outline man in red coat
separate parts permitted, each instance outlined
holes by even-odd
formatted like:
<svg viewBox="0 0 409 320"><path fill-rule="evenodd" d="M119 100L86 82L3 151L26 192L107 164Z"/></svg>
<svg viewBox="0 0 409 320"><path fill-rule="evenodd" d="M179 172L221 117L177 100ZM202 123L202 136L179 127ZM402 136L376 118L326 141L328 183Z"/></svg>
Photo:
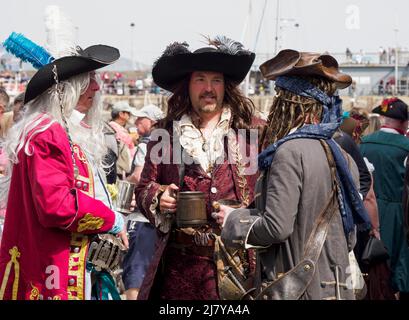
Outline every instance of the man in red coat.
<svg viewBox="0 0 409 320"><path fill-rule="evenodd" d="M123 234L123 220L121 215L113 211L97 198L98 187L90 160L79 145L72 142L70 129L76 128L70 116L74 109L89 109L93 107L93 99L99 88L93 71L117 61L120 52L115 48L102 45L97 45L79 51L74 55L55 59L49 56L28 84L25 96L26 113L10 134L5 146L13 167L6 173L9 183L2 181L2 187L8 186L7 211L0 253L0 299L28 299L32 300L45 299L89 299L91 286L90 273L86 271L86 264L90 239L89 235L100 233Z"/></svg>
<svg viewBox="0 0 409 320"><path fill-rule="evenodd" d="M220 234L220 230L212 216L212 202L224 199L233 200L245 206L252 201L257 170L252 170L258 166L245 158L248 154L256 162L258 130L256 126L262 122L254 117L254 106L250 100L242 95L237 87L245 77L255 58L254 54L244 49L241 44L223 37L209 41L211 46L191 52L186 43L174 43L169 46L155 64L152 71L154 82L159 86L173 93L168 102L167 116L159 125L160 129L153 132L151 141L148 145L145 165L136 192L137 203L139 208L157 229L159 238L156 244L157 248L140 290L138 299L158 298L163 299L198 300L227 298L219 294L217 268L213 257L215 250L214 234ZM177 203L175 193L183 191L202 191L205 197L207 222L193 228L179 228L174 226ZM244 260L247 267L245 271L246 277L250 277L254 266L253 260L247 256ZM163 139L158 142L158 134Z"/></svg>

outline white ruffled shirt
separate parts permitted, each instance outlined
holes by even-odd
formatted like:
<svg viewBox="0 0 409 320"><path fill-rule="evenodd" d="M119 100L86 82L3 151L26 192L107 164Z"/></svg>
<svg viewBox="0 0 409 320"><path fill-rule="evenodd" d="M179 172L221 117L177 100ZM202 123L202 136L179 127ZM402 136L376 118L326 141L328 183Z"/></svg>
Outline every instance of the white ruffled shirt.
<svg viewBox="0 0 409 320"><path fill-rule="evenodd" d="M211 175L211 168L220 160L224 157L224 141L223 136L227 135L229 131L231 112L229 108L224 108L219 121L208 140L204 136L198 128L193 124L190 116L186 114L182 116L181 120L175 123L176 127L175 126L176 131L179 136L179 140L181 145L189 156L191 156L195 163L198 163L209 176Z"/></svg>

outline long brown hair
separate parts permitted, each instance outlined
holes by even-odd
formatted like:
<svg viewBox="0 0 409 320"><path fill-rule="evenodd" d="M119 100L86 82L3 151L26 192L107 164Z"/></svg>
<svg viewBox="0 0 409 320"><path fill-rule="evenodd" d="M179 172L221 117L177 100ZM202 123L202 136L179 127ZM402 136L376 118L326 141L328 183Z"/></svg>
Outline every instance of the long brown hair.
<svg viewBox="0 0 409 320"><path fill-rule="evenodd" d="M262 134L260 141L260 150L289 134L290 130L294 128L298 128L304 125L307 115L311 119L316 119L321 120L322 114L322 104L315 99L297 95L279 87L275 88L276 93L271 106L266 126ZM318 88L329 95L333 95L336 89L335 84L331 81L322 78L302 77L306 80L310 82Z"/></svg>
<svg viewBox="0 0 409 320"><path fill-rule="evenodd" d="M255 107L252 101L248 98L242 95L236 84L235 84L227 78L225 78L225 91L223 105L230 107L232 115L231 122L231 127L234 129L248 129L252 128L252 121L255 111ZM192 107L189 95L189 90L190 74L178 84L173 93L168 100L167 113L166 117L158 124L159 127L167 129L171 129L173 125L173 121L179 121L184 114L192 114L193 107ZM201 124L193 122L197 125Z"/></svg>

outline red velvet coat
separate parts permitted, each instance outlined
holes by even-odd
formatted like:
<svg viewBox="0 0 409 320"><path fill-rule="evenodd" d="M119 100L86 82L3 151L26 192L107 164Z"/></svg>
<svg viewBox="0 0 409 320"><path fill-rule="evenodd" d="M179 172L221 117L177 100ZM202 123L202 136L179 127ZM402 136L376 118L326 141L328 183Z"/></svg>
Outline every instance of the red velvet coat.
<svg viewBox="0 0 409 320"><path fill-rule="evenodd" d="M54 123L46 131L36 134L28 144L33 154L29 157L22 149L18 155L18 163L14 164L7 207L7 211L0 253L0 299L84 299L85 266L89 241L87 234L106 232L112 228L115 218L114 213L99 200L94 199L94 186L92 170L84 154L78 146L74 146L76 163L79 169L79 175L74 179L72 156L66 133L59 124Z"/></svg>
<svg viewBox="0 0 409 320"><path fill-rule="evenodd" d="M156 243L156 250L139 292L138 299L145 300L149 298L202 300L207 299L219 299L217 286L216 264L209 258L201 256L191 256L183 255L176 249L167 247L169 232L164 233L158 230L159 237ZM229 164L226 158L224 163L214 167L211 177L207 176L203 169L197 164L185 165L184 185L181 191L201 191L205 193L206 197L208 221L215 221L211 216L211 203L216 200L223 199L232 199L247 203L252 201L257 174L247 175L240 175L238 166L234 164ZM158 151L158 141L152 141L148 144L146 160L139 184L135 190L138 207L150 221L154 225L160 213L157 197L162 187L173 183L179 187L179 178L178 165L173 162L173 144L165 144L160 155L166 154L170 156L170 164L156 164L152 162L151 155L152 148ZM165 278L159 278L157 274L159 264L163 255L166 256ZM159 288L159 296L150 294L153 285ZM248 156L250 148L258 148L246 144ZM245 193L242 187L243 183L245 187ZM255 123L261 121L257 119Z"/></svg>

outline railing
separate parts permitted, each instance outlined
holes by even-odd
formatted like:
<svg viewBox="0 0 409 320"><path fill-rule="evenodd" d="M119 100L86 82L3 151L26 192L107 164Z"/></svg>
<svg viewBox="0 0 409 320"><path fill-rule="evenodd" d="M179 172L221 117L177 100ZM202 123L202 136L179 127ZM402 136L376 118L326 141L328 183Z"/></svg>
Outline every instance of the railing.
<svg viewBox="0 0 409 320"><path fill-rule="evenodd" d="M392 52L381 54L378 52L373 52L363 53L357 52L346 55L346 53L328 53L331 55L337 60L340 65L346 64L351 65L395 65L395 54ZM256 70L264 62L274 57L274 53L257 53L255 61L253 65L253 70ZM409 51L398 50L398 65L407 65L409 62Z"/></svg>

